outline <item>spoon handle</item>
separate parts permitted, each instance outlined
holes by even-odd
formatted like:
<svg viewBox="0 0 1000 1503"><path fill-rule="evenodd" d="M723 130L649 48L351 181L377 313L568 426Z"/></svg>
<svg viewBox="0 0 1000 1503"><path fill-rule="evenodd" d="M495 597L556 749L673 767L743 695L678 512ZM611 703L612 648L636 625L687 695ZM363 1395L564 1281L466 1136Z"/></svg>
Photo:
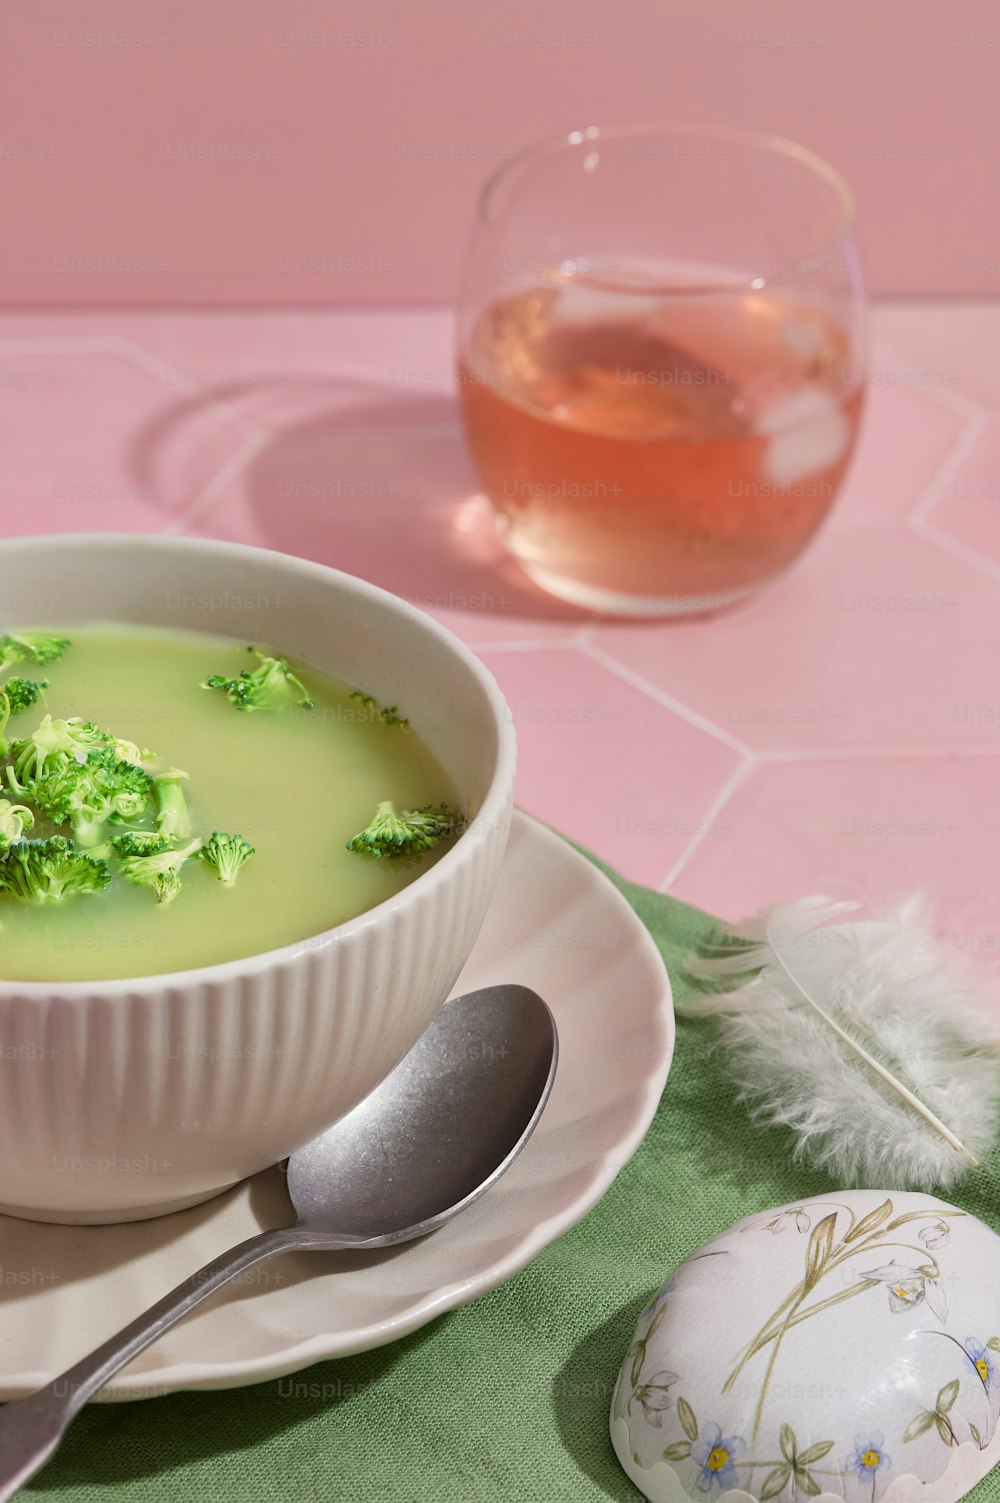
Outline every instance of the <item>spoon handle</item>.
<svg viewBox="0 0 1000 1503"><path fill-rule="evenodd" d="M0 1503L4 1503L54 1454L69 1423L92 1395L132 1359L224 1285L256 1264L284 1252L310 1245L297 1228L264 1231L216 1258L191 1276L119 1332L37 1392L5 1406L0 1413Z"/></svg>

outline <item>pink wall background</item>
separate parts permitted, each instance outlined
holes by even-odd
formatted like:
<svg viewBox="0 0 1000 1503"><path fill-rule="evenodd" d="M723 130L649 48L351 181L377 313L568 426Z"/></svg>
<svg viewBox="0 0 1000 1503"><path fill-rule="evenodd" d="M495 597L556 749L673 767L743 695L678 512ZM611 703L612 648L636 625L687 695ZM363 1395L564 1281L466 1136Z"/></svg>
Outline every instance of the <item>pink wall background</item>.
<svg viewBox="0 0 1000 1503"><path fill-rule="evenodd" d="M36 0L3 7L0 118L4 232L0 252L0 300L9 303L387 303L449 300L476 191L491 167L531 140L589 121L669 117L719 121L796 136L838 165L856 190L870 287L880 294L973 294L1000 290L1000 16L994 0L856 0L848 6L825 0L533 0L367 0L350 5L308 0ZM312 260L318 269L287 270L296 257ZM256 156L236 160L235 148L256 148Z"/></svg>

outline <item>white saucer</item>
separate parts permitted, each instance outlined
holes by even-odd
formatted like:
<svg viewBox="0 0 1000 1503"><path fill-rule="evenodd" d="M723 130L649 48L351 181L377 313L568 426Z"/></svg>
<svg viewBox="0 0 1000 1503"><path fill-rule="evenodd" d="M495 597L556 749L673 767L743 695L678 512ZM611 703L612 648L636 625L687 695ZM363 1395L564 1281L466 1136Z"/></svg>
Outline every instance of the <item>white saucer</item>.
<svg viewBox="0 0 1000 1503"><path fill-rule="evenodd" d="M161 1339L103 1391L106 1399L137 1399L175 1390L235 1387L283 1375L323 1359L344 1356L392 1341L506 1281L590 1211L634 1152L655 1112L668 1072L675 1034L669 982L654 942L622 897L594 866L541 824L518 812L494 905L456 993L507 980L531 986L547 1000L559 1023L561 1056L553 1094L532 1140L509 1173L475 1206L432 1236L404 1247L366 1255L299 1254L259 1266ZM205 1205L157 1220L107 1227L54 1226L0 1217L0 1399L15 1398L45 1383L217 1254L265 1227L287 1224L291 1217L280 1171L274 1168Z"/></svg>

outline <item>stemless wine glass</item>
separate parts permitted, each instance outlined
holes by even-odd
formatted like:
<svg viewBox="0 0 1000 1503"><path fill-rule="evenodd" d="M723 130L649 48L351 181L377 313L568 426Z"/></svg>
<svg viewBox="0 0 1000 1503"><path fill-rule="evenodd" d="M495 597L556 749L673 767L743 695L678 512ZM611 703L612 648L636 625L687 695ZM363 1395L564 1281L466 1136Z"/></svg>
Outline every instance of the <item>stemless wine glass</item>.
<svg viewBox="0 0 1000 1503"><path fill-rule="evenodd" d="M513 554L536 583L559 597L602 612L647 615L682 614L718 608L747 596L785 569L813 535L835 498L856 439L863 399L863 303L849 189L832 167L795 143L720 128L679 124L591 126L524 151L493 175L483 190L465 268L459 315L459 379L467 434L474 461Z"/></svg>

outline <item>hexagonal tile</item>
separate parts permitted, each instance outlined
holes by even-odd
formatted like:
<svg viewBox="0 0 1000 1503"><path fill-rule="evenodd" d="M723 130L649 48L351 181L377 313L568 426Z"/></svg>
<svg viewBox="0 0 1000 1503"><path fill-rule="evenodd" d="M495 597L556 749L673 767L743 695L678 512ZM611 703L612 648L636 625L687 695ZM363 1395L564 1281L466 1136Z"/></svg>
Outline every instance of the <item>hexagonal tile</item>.
<svg viewBox="0 0 1000 1503"><path fill-rule="evenodd" d="M399 310L366 313L341 309L303 312L262 311L249 321L235 314L215 313L171 322L161 332L156 347L179 373L210 393L223 394L245 418L265 428L281 430L351 408L354 421L370 427L375 416L363 410L374 401L383 409L382 422L458 421L454 401L456 381L450 317L444 310ZM438 415L408 417L408 402L439 399Z"/></svg>
<svg viewBox="0 0 1000 1503"><path fill-rule="evenodd" d="M926 521L932 526L1000 567L1000 421L992 420L978 437L926 514Z"/></svg>
<svg viewBox="0 0 1000 1503"><path fill-rule="evenodd" d="M359 575L409 599L476 644L542 637L567 637L586 616L550 598L526 579L504 550L488 504L480 497L450 397L408 393L353 378L326 377L292 383L280 393L280 418L257 453L210 506L185 529L196 535L226 538L300 554Z"/></svg>
<svg viewBox="0 0 1000 1503"><path fill-rule="evenodd" d="M826 532L794 570L748 605L711 618L682 622L673 627L610 625L593 628L593 639L605 652L749 746L762 749L887 746L946 746L997 739L995 651L1000 635L1000 595L994 582L906 529Z"/></svg>
<svg viewBox="0 0 1000 1503"><path fill-rule="evenodd" d="M0 429L3 439L0 491L4 530L10 535L57 531L160 530L186 509L241 442L204 401L179 397L119 353L24 351L0 356ZM170 421L180 409L185 416L182 430Z"/></svg>
<svg viewBox="0 0 1000 1503"><path fill-rule="evenodd" d="M0 331L3 340L128 339L157 357L178 377L188 376L199 389L274 392L302 377L325 377L345 373L413 393L451 393L455 388L452 310L445 308L352 308L319 306L307 308L176 308L97 308L4 310Z"/></svg>
<svg viewBox="0 0 1000 1503"><path fill-rule="evenodd" d="M632 879L656 886L709 821L714 800L741 761L739 755L669 712L571 648L555 650L488 651L481 654L505 693L517 728L519 748L518 802L587 846Z"/></svg>
<svg viewBox="0 0 1000 1503"><path fill-rule="evenodd" d="M843 487L830 515L830 525L884 523L906 519L929 481L961 434L963 422L960 416L917 390L884 383L870 384L858 447ZM873 374L889 374L883 362Z"/></svg>
<svg viewBox="0 0 1000 1503"><path fill-rule="evenodd" d="M733 920L769 903L819 892L878 904L923 888L957 932L986 934L982 918L982 894L996 890L996 851L1000 838L1000 803L995 797L1000 760L993 754L949 758L822 759L757 766L741 783L719 817L727 832L709 832L673 885L675 895ZM992 928L1000 929L993 904Z"/></svg>
<svg viewBox="0 0 1000 1503"><path fill-rule="evenodd" d="M944 384L967 401L989 408L1000 408L1000 375L995 354L1000 338L1000 301L993 299L966 299L952 298L915 305L909 302L887 302L876 307L873 322L880 339L910 365L912 370L923 373L926 383Z"/></svg>

